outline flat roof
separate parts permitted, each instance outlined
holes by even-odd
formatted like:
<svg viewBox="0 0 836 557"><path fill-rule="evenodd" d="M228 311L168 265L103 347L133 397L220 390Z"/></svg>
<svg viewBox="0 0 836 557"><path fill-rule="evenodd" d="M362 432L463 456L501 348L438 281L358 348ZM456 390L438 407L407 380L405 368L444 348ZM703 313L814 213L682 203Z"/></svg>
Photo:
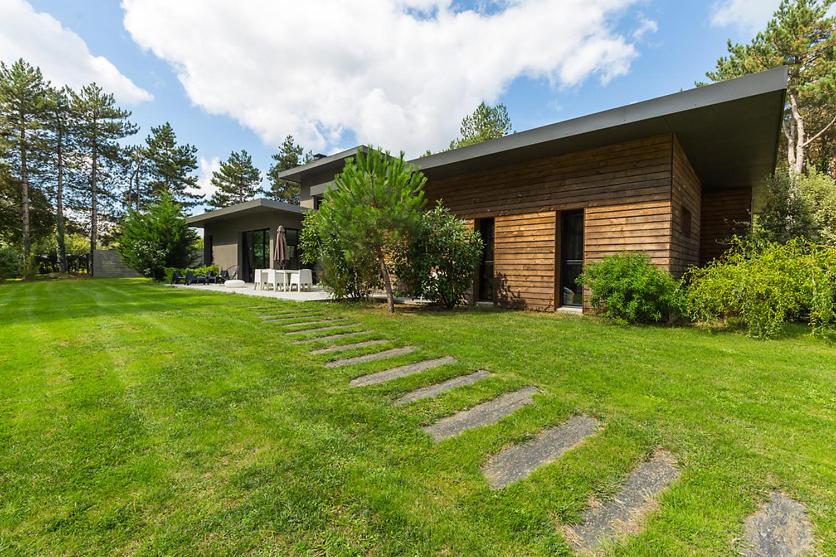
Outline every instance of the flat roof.
<svg viewBox="0 0 836 557"><path fill-rule="evenodd" d="M247 213L262 212L283 212L298 215L304 214L308 209L295 205L269 199L261 198L210 211L194 216L188 217L187 221L190 226L201 227L210 222L223 220Z"/></svg>
<svg viewBox="0 0 836 557"><path fill-rule="evenodd" d="M788 75L786 66L680 92L516 133L500 138L411 160L430 179L447 177L548 156L563 154L663 134L675 134L706 189L719 189L753 184L775 169ZM279 176L290 181L317 184L328 182L339 172L345 159L367 147L360 146L284 172Z"/></svg>

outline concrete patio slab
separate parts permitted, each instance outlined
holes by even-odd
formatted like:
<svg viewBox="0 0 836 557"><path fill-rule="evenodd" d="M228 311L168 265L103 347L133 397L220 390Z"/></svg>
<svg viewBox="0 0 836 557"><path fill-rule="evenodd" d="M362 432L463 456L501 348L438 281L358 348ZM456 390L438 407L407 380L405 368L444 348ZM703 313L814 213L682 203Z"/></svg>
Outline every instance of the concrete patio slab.
<svg viewBox="0 0 836 557"><path fill-rule="evenodd" d="M482 370L473 373L453 378L444 382L417 389L406 394L395 401L394 404L400 406L419 400L436 397L442 393L459 387L473 384L490 376L490 371Z"/></svg>
<svg viewBox="0 0 836 557"><path fill-rule="evenodd" d="M356 378L350 382L350 386L357 387L368 386L411 375L453 363L456 361L452 356L445 357L423 361L394 368L380 372Z"/></svg>
<svg viewBox="0 0 836 557"><path fill-rule="evenodd" d="M766 503L755 513L748 517L745 524L744 549L742 556L747 557L798 557L810 554L813 548L813 530L804 506L783 493L773 492Z"/></svg>
<svg viewBox="0 0 836 557"><path fill-rule="evenodd" d="M538 468L554 461L565 453L578 445L588 437L594 434L599 424L596 419L586 416L574 416L563 424L545 430L529 442L508 447L489 459L482 470L490 486L494 489L502 488L525 478Z"/></svg>
<svg viewBox="0 0 836 557"><path fill-rule="evenodd" d="M431 425L423 428L436 442L458 435L470 429L494 424L521 408L533 402L533 395L539 391L533 387L526 387L519 390L504 394L494 399L442 419Z"/></svg>
<svg viewBox="0 0 836 557"><path fill-rule="evenodd" d="M386 359L412 353L418 349L413 346L407 346L359 356L331 361L326 363L324 367L335 368Z"/></svg>
<svg viewBox="0 0 836 557"><path fill-rule="evenodd" d="M291 292L264 290L255 290L252 283L246 283L243 288L227 288L222 285L171 285L176 288L193 289L205 291L209 291L263 298L303 302L323 301L333 299L332 295L324 290L316 288L312 290L299 292L295 291Z"/></svg>

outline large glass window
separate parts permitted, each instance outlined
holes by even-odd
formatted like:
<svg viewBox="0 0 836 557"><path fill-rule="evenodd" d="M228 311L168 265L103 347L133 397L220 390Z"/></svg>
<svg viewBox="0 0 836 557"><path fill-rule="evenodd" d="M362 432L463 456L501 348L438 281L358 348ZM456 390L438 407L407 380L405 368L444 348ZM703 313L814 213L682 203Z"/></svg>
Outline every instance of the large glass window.
<svg viewBox="0 0 836 557"><path fill-rule="evenodd" d="M484 248L480 262L478 282L478 291L477 295L479 301L494 301L494 218L486 218L477 220L477 226L483 242Z"/></svg>
<svg viewBox="0 0 836 557"><path fill-rule="evenodd" d="M583 211L564 212L561 216L561 231L560 254L561 259L560 278L560 300L562 306L582 306L582 286L578 284L577 280L583 269L583 246L584 240Z"/></svg>

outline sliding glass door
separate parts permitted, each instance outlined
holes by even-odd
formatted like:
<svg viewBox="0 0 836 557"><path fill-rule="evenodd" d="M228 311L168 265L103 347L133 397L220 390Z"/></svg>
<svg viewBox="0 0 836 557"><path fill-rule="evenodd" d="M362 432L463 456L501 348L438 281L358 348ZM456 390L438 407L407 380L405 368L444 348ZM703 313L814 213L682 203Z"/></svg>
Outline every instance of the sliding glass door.
<svg viewBox="0 0 836 557"><path fill-rule="evenodd" d="M240 275L245 281L249 282L253 281L255 269L265 269L270 267L270 241L268 229L260 229L258 230L242 232L241 251L241 271Z"/></svg>

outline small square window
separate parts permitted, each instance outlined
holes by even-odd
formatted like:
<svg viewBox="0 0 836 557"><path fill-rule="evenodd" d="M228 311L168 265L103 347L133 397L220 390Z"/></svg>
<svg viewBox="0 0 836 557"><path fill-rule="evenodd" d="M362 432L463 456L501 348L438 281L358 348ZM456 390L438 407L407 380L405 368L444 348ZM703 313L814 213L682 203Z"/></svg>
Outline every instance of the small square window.
<svg viewBox="0 0 836 557"><path fill-rule="evenodd" d="M691 221L692 219L690 210L682 206L681 213L680 224L681 228L681 232L684 237L689 238L691 237Z"/></svg>

